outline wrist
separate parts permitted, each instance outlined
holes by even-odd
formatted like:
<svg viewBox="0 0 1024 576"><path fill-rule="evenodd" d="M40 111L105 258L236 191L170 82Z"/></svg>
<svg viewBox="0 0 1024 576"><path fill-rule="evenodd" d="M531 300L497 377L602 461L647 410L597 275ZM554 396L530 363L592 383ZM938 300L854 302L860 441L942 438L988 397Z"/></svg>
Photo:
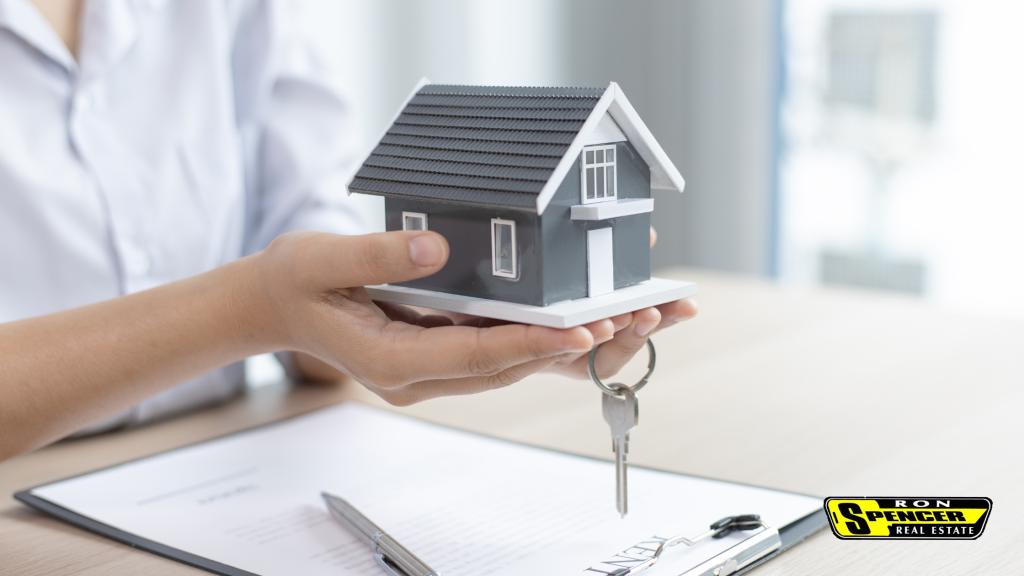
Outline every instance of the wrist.
<svg viewBox="0 0 1024 576"><path fill-rule="evenodd" d="M227 321L236 333L232 336L241 346L247 356L290 349L289 341L263 273L263 251L235 261L221 268L232 277L221 285L228 289L225 309L228 315Z"/></svg>

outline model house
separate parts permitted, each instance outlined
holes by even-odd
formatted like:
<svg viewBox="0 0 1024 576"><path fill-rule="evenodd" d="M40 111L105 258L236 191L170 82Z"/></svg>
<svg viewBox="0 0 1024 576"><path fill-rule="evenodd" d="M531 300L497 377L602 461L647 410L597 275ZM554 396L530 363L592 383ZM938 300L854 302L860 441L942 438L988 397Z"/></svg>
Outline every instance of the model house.
<svg viewBox="0 0 1024 576"><path fill-rule="evenodd" d="M537 306L611 293L650 279L649 230L653 188L682 191L685 182L615 83L605 88L564 88L459 86L423 84L410 97L348 186L352 192L385 196L387 230L432 230L447 238L451 251L447 266L432 276L399 285L411 288Z"/></svg>

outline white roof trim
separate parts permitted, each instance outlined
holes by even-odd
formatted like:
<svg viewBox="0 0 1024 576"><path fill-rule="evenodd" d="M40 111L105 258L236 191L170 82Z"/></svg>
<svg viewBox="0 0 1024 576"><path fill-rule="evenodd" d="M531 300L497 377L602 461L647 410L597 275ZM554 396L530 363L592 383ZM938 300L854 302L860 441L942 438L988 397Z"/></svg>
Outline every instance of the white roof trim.
<svg viewBox="0 0 1024 576"><path fill-rule="evenodd" d="M660 146L616 83L611 82L569 147L538 196L536 205L538 214L542 214L566 176L575 163L584 146L606 112L610 115L649 167L651 171L651 187L657 189L676 190L682 192L685 186L684 179Z"/></svg>
<svg viewBox="0 0 1024 576"><path fill-rule="evenodd" d="M393 126L395 122L405 109L413 98L422 87L431 83L428 78L422 77L415 86L407 97L402 103L395 114L386 125L381 135L375 140L373 145L369 152L364 156L363 161L358 164L356 168L356 173L358 173L358 169L365 164L374 150L380 143L387 134L388 130ZM352 194L350 187L355 178L355 172L346 185L346 192L348 196Z"/></svg>
<svg viewBox="0 0 1024 576"><path fill-rule="evenodd" d="M651 171L651 187L655 189L674 190L682 192L685 186L685 181L674 165L660 146L617 84L613 81L611 85L615 90L615 98L609 109L609 113L626 135L630 142L649 166Z"/></svg>
<svg viewBox="0 0 1024 576"><path fill-rule="evenodd" d="M614 82L608 87L593 109L591 113L550 176L548 180L538 195L536 201L537 213L541 215L568 173L573 167L582 150L589 138L590 133L596 128L604 114L608 109L615 97Z"/></svg>

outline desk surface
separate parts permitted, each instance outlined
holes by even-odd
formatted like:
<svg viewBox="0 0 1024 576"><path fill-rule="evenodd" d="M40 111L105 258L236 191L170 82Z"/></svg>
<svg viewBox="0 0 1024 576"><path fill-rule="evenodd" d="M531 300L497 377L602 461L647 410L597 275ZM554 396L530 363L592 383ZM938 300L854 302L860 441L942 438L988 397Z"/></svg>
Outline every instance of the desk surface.
<svg viewBox="0 0 1024 576"><path fill-rule="evenodd" d="M760 281L694 271L679 271L671 276L700 283L701 316L654 338L660 355L656 375L640 395L641 425L631 436L631 463L822 496L990 496L995 510L983 536L977 541L840 542L826 530L752 572L757 575L902 573L941 574L1024 574L1024 523L1024 417L1024 321L955 314L899 297L842 291L806 292L784 290ZM63 442L0 464L0 574L47 575L180 575L205 573L95 536L24 507L9 497L14 491L226 434L348 399L387 406L357 385L289 387L283 384L260 389L228 405L130 431ZM518 441L609 459L608 433L600 412L600 394L592 383L542 374L508 388L481 395L439 399L397 411L428 420ZM647 359L639 358L623 372L622 380L638 378Z"/></svg>

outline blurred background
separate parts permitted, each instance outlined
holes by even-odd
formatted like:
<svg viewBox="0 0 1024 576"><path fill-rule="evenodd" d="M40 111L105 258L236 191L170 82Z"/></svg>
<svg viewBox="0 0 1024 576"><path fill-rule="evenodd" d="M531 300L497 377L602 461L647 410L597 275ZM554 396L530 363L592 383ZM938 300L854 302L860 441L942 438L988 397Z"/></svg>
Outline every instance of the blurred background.
<svg viewBox="0 0 1024 576"><path fill-rule="evenodd" d="M368 153L418 79L457 84L602 86L616 80L687 181L685 194L655 191L658 243L652 255L653 267L693 266L764 277L792 287L838 286L895 292L946 306L990 314L1024 316L1022 253L1024 249L1024 67L1024 3L994 0L520 0L338 0L305 3L301 23L344 85L361 119L361 145Z"/></svg>
<svg viewBox="0 0 1024 576"><path fill-rule="evenodd" d="M660 240L652 259L655 267L688 264L763 275L774 274L776 149L779 72L779 8L770 0L721 1L523 0L513 3L484 0L348 0L307 6L308 29L326 54L339 56L335 62L365 123L368 151L418 79L424 76L437 83L515 85L605 86L613 80L619 83L648 126L687 179L686 195L656 191L656 217Z"/></svg>

